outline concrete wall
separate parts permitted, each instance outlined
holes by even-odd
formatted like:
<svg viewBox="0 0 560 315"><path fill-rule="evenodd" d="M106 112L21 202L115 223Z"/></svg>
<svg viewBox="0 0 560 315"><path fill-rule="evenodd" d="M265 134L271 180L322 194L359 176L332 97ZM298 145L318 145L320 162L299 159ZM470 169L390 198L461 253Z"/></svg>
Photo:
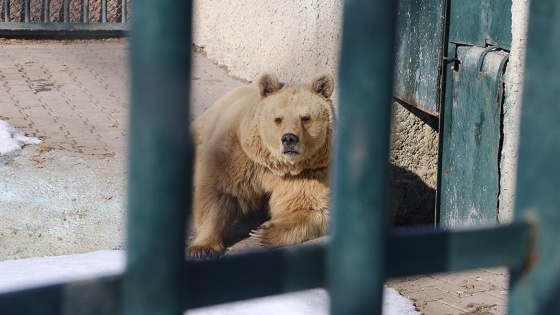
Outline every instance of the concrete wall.
<svg viewBox="0 0 560 315"><path fill-rule="evenodd" d="M322 72L334 74L337 67L338 54L340 43L342 0L323 1L315 0L262 1L254 0L243 0L224 3L218 0L205 0L203 1L194 1L194 26L193 43L204 50L210 58L227 67L232 74L246 80L252 81L260 72L269 70L274 71L285 81L300 81Z"/></svg>
<svg viewBox="0 0 560 315"><path fill-rule="evenodd" d="M393 225L432 225L434 221L437 178L438 144L437 119L414 108L399 104L395 102L393 106L393 115L391 139L391 152L390 159L392 167L392 171L391 220Z"/></svg>
<svg viewBox="0 0 560 315"><path fill-rule="evenodd" d="M503 127L504 133L502 153L500 163L500 181L499 212L498 218L500 222L504 223L512 220L515 195L516 173L519 132L519 122L521 106L526 42L527 36L527 27L529 7L529 0L512 0L512 42L510 55L505 75L505 100L503 110Z"/></svg>

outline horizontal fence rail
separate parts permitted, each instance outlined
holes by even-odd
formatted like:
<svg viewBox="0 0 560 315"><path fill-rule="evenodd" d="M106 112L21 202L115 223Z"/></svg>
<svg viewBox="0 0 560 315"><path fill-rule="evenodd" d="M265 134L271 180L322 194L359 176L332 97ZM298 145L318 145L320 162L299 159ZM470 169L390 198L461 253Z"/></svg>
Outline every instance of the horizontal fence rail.
<svg viewBox="0 0 560 315"><path fill-rule="evenodd" d="M184 266L185 272L182 284L184 294L181 300L182 308L188 309L235 301L327 286L325 259L331 243L325 243L294 246L267 252L257 252L227 256L219 260L201 261L185 261ZM520 269L525 265L530 247L530 225L524 222L516 222L512 224L483 229L459 231L434 230L397 230L389 235L386 246L387 272L386 276L390 278L442 272L456 272L469 269L501 266L505 265ZM118 314L121 302L120 287L122 283L122 275L79 282L61 284L0 295L0 314L36 314L40 315L61 314Z"/></svg>

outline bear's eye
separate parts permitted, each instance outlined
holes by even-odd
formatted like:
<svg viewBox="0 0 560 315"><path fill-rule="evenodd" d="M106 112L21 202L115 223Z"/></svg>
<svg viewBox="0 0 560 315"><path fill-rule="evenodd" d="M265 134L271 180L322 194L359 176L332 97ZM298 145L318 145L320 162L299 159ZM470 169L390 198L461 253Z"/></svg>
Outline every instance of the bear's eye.
<svg viewBox="0 0 560 315"><path fill-rule="evenodd" d="M303 116L302 118L301 116L301 121L304 123L306 123L310 121L311 120L309 116Z"/></svg>
<svg viewBox="0 0 560 315"><path fill-rule="evenodd" d="M282 122L282 118L278 117L274 119L275 123L280 124Z"/></svg>

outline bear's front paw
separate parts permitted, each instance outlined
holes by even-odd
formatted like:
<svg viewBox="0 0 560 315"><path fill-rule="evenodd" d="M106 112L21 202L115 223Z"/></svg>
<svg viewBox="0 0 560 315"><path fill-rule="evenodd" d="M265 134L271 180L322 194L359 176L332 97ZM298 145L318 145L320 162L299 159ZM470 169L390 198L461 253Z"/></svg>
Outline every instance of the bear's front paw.
<svg viewBox="0 0 560 315"><path fill-rule="evenodd" d="M251 237L256 240L262 245L275 247L295 244L299 242L293 240L293 230L283 224L280 224L276 222L267 221L249 233Z"/></svg>
<svg viewBox="0 0 560 315"><path fill-rule="evenodd" d="M224 252L223 248L218 248L206 245L192 245L187 248L186 253L186 257L190 259L208 259L217 258L221 256Z"/></svg>

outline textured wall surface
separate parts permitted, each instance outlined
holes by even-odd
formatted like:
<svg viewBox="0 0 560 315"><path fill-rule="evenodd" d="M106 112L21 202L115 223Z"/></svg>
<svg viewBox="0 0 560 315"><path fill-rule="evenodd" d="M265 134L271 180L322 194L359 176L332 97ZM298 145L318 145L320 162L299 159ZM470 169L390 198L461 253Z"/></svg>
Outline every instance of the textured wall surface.
<svg viewBox="0 0 560 315"><path fill-rule="evenodd" d="M519 124L522 95L525 52L528 22L529 0L512 0L512 43L510 56L505 75L505 98L503 114L503 128L504 132L502 152L500 163L500 182L499 213L498 218L500 222L504 223L512 220L515 195L516 174L519 131Z"/></svg>
<svg viewBox="0 0 560 315"><path fill-rule="evenodd" d="M391 200L392 215L391 220L394 225L406 225L417 224L428 225L434 222L435 199L437 182L438 134L434 128L437 124L437 119L429 115L414 109L394 103L393 108L393 119L391 145L391 162L393 169L393 178Z"/></svg>
<svg viewBox="0 0 560 315"><path fill-rule="evenodd" d="M244 0L229 2L226 6L222 0L205 0L203 1L194 1L194 31L193 38L194 44L204 49L209 58L227 67L231 73L243 79L251 81L262 71L275 71L283 80L290 81L306 80L312 75L323 72L333 74L336 70L340 38L342 4L341 0L320 1L316 0L290 1L272 1Z"/></svg>

